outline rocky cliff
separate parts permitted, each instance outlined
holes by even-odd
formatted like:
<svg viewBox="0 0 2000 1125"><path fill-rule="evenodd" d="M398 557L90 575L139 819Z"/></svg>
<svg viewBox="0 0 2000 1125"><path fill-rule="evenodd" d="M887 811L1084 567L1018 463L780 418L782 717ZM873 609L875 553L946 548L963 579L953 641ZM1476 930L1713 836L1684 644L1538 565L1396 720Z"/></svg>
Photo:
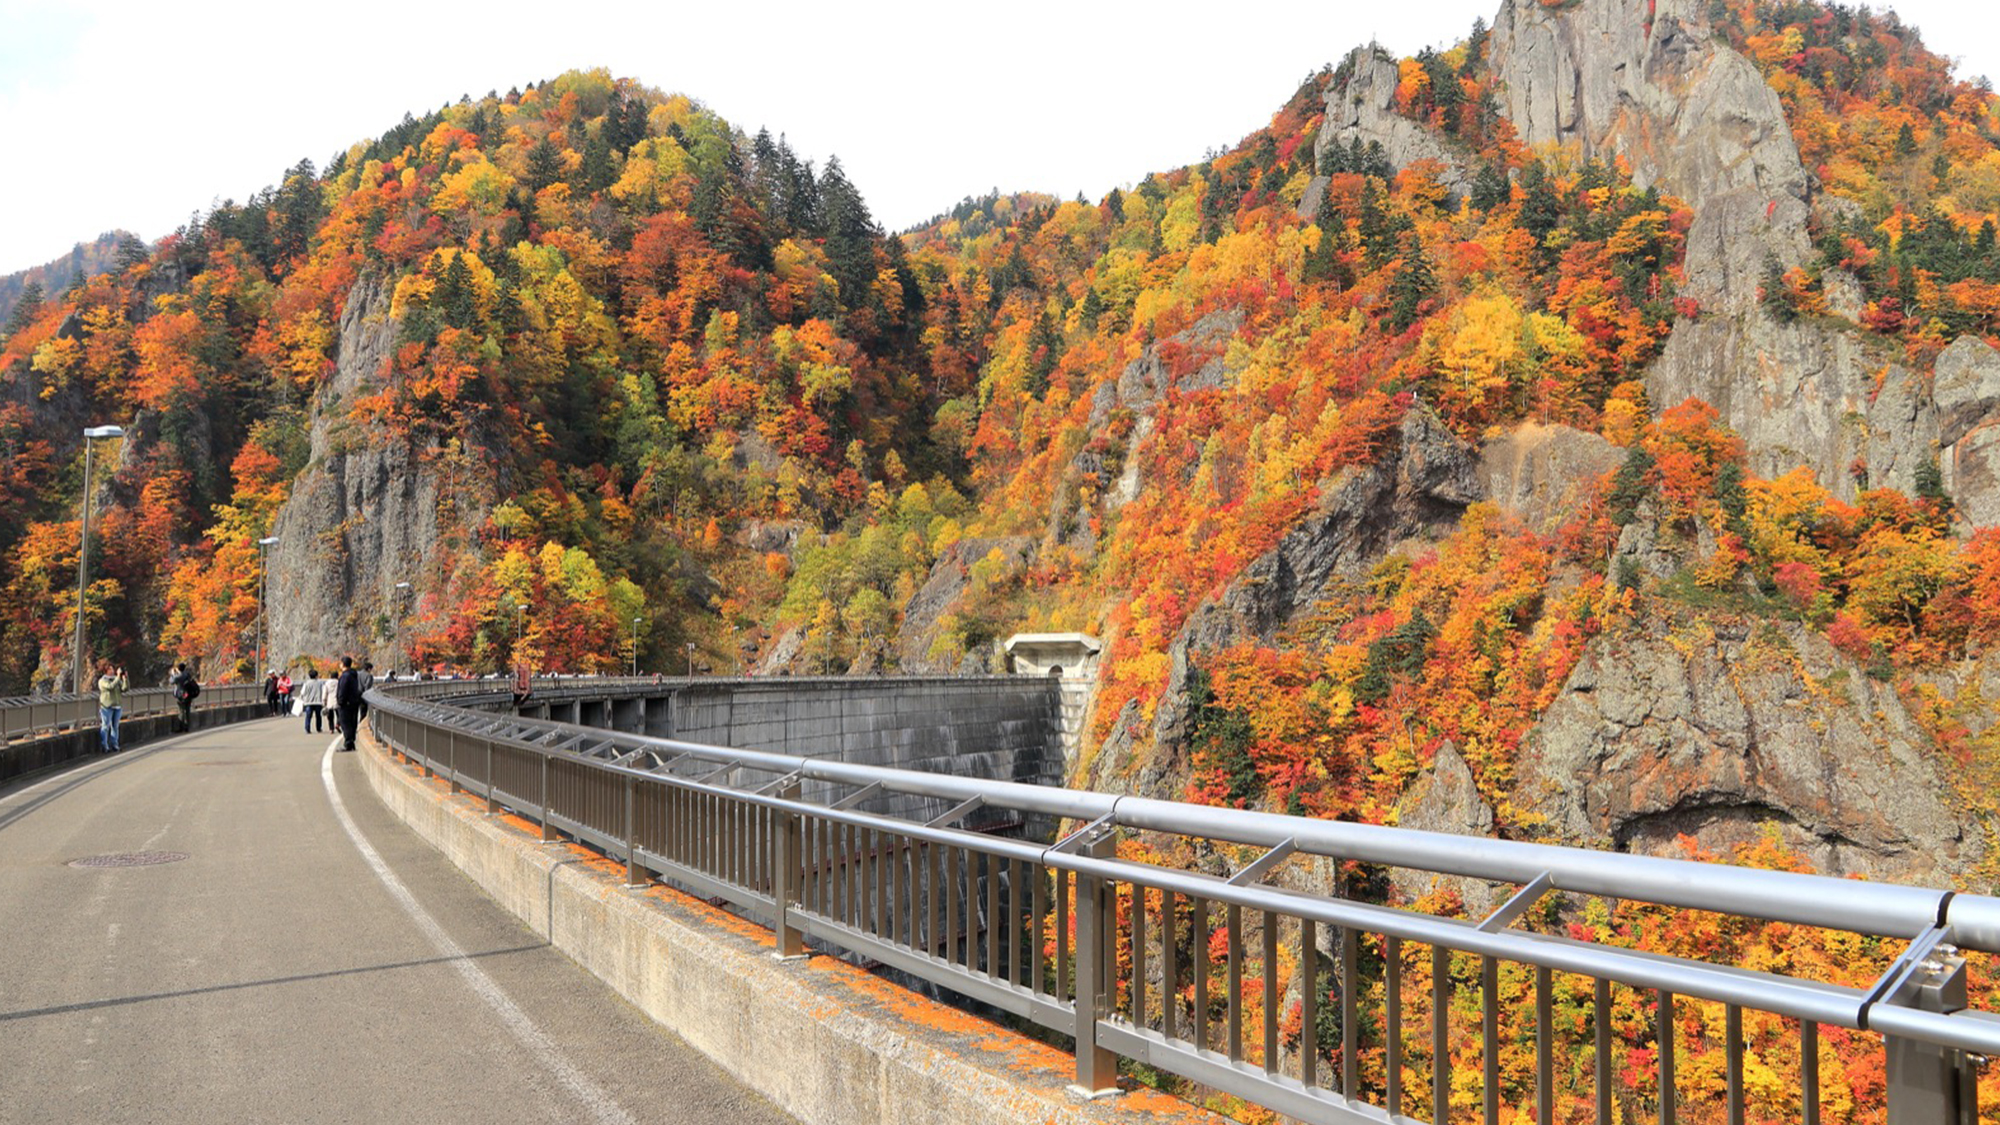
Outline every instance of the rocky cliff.
<svg viewBox="0 0 2000 1125"><path fill-rule="evenodd" d="M1814 631L1797 625L1686 613L1648 618L1593 645L1521 750L1515 801L1543 818L1549 835L1561 841L1602 840L1624 850L1671 854L1682 835L1719 854L1771 832L1823 872L1947 885L1987 851L1986 837L1944 796L1952 790L1922 731L1891 686L1871 680Z"/></svg>
<svg viewBox="0 0 2000 1125"><path fill-rule="evenodd" d="M1574 145L1588 155L1623 158L1640 186L1653 184L1693 205L1682 292L1701 308L1696 317L1680 319L1646 381L1652 401L1664 407L1694 396L1710 402L1749 445L1753 472L1772 476L1806 464L1823 483L1851 495L1858 487L1886 485L1910 491L1919 465L1946 460L1963 480L1986 480L1997 471L1986 439L1957 443L1988 420L1993 395L2000 392L2000 367L1962 354L1958 378L1981 389L1956 396L1968 425L1941 431L1927 378L1851 323L1859 302L1836 299L1831 316L1780 326L1757 309L1764 264L1798 265L1812 252L1807 226L1813 208L1838 209L1844 201L1816 197L1777 97L1752 63L1713 35L1701 0L1589 0L1555 10L1527 0L1506 0L1494 24L1491 55L1504 89L1504 111L1527 143ZM1830 292L1850 291L1851 281L1831 270ZM1981 506L1974 523L1994 518Z"/></svg>
<svg viewBox="0 0 2000 1125"><path fill-rule="evenodd" d="M275 660L305 658L320 661L346 653L367 654L385 668L405 663L400 624L415 611L425 591L437 588L434 561L448 530L463 523L463 507L474 493L469 462L477 453L424 451L348 414L356 399L381 389L397 335L389 286L378 278L364 276L349 295L340 321L335 372L313 400L310 421L310 459L271 531L281 541L270 549L270 647ZM411 582L411 590L397 591L398 582Z"/></svg>

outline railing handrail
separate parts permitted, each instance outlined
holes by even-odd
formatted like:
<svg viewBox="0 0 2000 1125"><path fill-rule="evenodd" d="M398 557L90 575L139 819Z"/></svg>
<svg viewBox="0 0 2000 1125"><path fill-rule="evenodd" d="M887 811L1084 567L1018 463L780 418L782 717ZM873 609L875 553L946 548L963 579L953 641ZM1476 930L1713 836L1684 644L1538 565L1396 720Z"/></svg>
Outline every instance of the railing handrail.
<svg viewBox="0 0 2000 1125"><path fill-rule="evenodd" d="M1490 839L1433 831L1334 821L867 765L606 731L619 746L653 748L702 760L858 787L877 783L887 791L956 801L979 796L1000 807L1088 822L1269 848L1290 842L1298 852L1503 883L1525 884L1547 873L1553 889L1908 940L1935 925L1953 924L1960 947L2000 953L2000 898L1894 884L1538 843ZM524 727L563 725L517 718Z"/></svg>
<svg viewBox="0 0 2000 1125"><path fill-rule="evenodd" d="M455 739L466 735L487 746L487 770L497 744L572 761L629 784L656 783L811 823L838 824L1037 864L1073 876L1077 886L1129 884L1210 902L1477 954L1489 958L1765 1011L1813 1024L1869 1029L1967 1052L2000 1055L2000 1022L1986 1013L1921 1011L1890 991L1907 980L1906 963L1947 940L1962 948L2000 953L2000 898L1884 883L1272 814L755 751L472 710L458 703L508 704L513 696L484 681L429 681L420 688L379 684L370 701L379 712L447 735L454 787L461 783ZM1270 855L1304 854L1574 893L1908 940L1911 950L1870 991L1514 929L1505 906L1487 924L1403 910L1116 858L1076 844L1118 828L1271 849ZM818 782L860 793L895 794L1059 818L1088 826L1059 843L1042 847L999 841L965 829L925 824L708 780L724 767L777 778L783 783ZM685 677L655 683L645 677L536 682L547 697L648 695L648 688L686 686ZM628 864L639 863L628 804L622 838L617 825L577 825L591 840L625 850ZM785 928L785 904L752 887L734 901L776 910L776 928ZM836 941L870 942L822 921L813 932ZM946 971L935 983L962 988L965 975ZM502 796L491 776L480 784L491 803ZM921 953L902 967L923 975L927 965ZM780 681L794 686L869 680ZM549 817L545 764L541 816ZM1080 990L1075 1020L1086 1021Z"/></svg>

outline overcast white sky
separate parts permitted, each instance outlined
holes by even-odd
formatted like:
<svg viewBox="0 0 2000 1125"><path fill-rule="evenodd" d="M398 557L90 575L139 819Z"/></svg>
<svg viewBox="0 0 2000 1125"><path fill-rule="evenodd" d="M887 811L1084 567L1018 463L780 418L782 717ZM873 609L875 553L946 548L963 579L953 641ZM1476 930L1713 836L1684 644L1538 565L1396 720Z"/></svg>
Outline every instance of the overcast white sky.
<svg viewBox="0 0 2000 1125"><path fill-rule="evenodd" d="M1492 20L1500 0L1442 0L1107 4L1081 0L970 4L843 0L565 5L507 0L440 10L409 0L302 6L231 0L192 3L0 0L0 202L0 275L44 262L112 227L157 239L215 200L247 198L304 156L322 166L336 151L389 129L405 114L593 65L698 99L749 133L765 125L819 165L836 153L884 226L900 230L993 187L1090 196L1187 163L1260 127L1306 75L1373 36L1398 53L1459 41L1477 15ZM1937 49L1960 60L1960 74L2000 75L2000 15L1988 0L1903 0L1893 6Z"/></svg>

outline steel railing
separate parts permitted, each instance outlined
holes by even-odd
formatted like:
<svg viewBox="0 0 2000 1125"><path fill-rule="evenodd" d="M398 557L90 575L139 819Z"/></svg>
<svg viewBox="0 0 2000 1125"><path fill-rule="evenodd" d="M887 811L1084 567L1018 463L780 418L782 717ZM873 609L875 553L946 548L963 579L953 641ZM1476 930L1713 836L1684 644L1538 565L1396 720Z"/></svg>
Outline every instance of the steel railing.
<svg viewBox="0 0 2000 1125"><path fill-rule="evenodd" d="M66 729L95 728L99 719L98 696L93 692L43 696L0 698L0 740L9 741L39 737ZM168 689L133 689L123 694L123 719L130 720L174 713L177 705ZM205 685L194 706L195 712L262 700L263 690L261 683Z"/></svg>
<svg viewBox="0 0 2000 1125"><path fill-rule="evenodd" d="M1677 1119L1745 1121L1746 1072L1791 1057L1785 1120L1820 1121L1820 1029L1841 1028L1882 1037L1891 1125L1972 1120L1971 1070L2000 1047L2000 1018L1966 1008L1962 950L2000 952L2000 899L1947 891L1266 814L731 749L515 717L505 689L449 682L381 690L372 695L377 733L430 774L540 823L543 839L568 836L625 861L629 883L660 877L771 925L784 955L815 941L891 967L1075 1038L1079 1086L1111 1088L1118 1055L1305 1122L1500 1120L1504 1109L1534 1121ZM1861 988L1604 944L1518 923L1555 893L1600 897L1889 939L1902 951L1870 987ZM1279 866L1319 857L1508 884L1520 888L1486 918L1447 917L1271 885ZM1248 850L1228 877L1117 856L1120 836L1201 851ZM972 813L999 808L1082 825L1051 846L966 829ZM929 799L936 811L920 820L887 818L862 808L889 793ZM1635 1080L1628 1073L1633 1037L1650 1048L1651 1070ZM1480 1043L1477 1081L1453 1072L1468 1042ZM1614 1028L1614 1011L1651 1011L1651 1028ZM587 690L643 693L650 684L601 680ZM818 803L799 799L805 782L841 795Z"/></svg>

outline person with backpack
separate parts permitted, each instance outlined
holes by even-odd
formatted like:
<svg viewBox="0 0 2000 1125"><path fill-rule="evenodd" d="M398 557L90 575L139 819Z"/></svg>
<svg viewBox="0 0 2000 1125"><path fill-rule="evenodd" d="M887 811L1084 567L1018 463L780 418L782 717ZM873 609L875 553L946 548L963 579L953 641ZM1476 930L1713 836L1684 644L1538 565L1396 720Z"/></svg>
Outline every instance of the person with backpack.
<svg viewBox="0 0 2000 1125"><path fill-rule="evenodd" d="M333 699L338 714L339 730L343 737L342 751L355 751L356 737L363 694L362 680L363 672L355 668L352 656L345 656L341 658L342 670L335 685Z"/></svg>
<svg viewBox="0 0 2000 1125"><path fill-rule="evenodd" d="M176 704L178 709L177 732L186 733L192 730L192 707L201 690L198 680L183 661L178 664L170 679Z"/></svg>

